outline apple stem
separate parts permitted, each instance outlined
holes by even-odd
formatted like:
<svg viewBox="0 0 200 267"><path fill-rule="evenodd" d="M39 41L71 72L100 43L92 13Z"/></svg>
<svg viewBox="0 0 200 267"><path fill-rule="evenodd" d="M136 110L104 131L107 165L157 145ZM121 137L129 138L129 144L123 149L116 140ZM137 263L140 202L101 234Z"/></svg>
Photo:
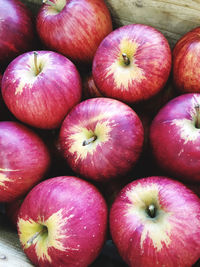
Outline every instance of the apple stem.
<svg viewBox="0 0 200 267"><path fill-rule="evenodd" d="M148 206L148 215L152 218L156 217L155 216L156 210L154 205L152 204Z"/></svg>
<svg viewBox="0 0 200 267"><path fill-rule="evenodd" d="M200 105L199 104L195 106L196 114L196 119L195 124L196 128L198 128L199 130L200 126Z"/></svg>
<svg viewBox="0 0 200 267"><path fill-rule="evenodd" d="M92 136L92 137L88 139L83 141L82 145L84 146L88 145L93 142L97 139L97 136L96 135Z"/></svg>
<svg viewBox="0 0 200 267"><path fill-rule="evenodd" d="M36 232L27 242L28 245L31 245L36 238L41 234L47 231L47 228L45 227L43 227L40 231Z"/></svg>
<svg viewBox="0 0 200 267"><path fill-rule="evenodd" d="M38 61L37 63L38 54L35 50L34 53L34 63L36 71L36 73L35 71L36 76L40 73L41 69L40 71L40 67L38 67Z"/></svg>
<svg viewBox="0 0 200 267"><path fill-rule="evenodd" d="M123 61L124 59L124 64L128 66L130 64L130 60L127 55L126 53L122 53Z"/></svg>

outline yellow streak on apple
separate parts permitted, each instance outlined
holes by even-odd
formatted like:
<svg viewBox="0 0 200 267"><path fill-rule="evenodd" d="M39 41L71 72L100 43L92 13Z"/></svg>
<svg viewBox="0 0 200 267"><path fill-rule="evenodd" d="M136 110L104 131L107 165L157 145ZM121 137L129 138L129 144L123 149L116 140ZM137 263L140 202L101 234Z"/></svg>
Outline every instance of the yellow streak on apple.
<svg viewBox="0 0 200 267"><path fill-rule="evenodd" d="M13 169L15 170L11 169L5 168L0 168L0 171L11 172L19 171L19 169Z"/></svg>
<svg viewBox="0 0 200 267"><path fill-rule="evenodd" d="M171 124L177 126L177 132L181 133L180 134L181 139L184 140L184 144L188 143L189 142L194 142L199 136L200 138L200 131L199 129L194 127L194 122L188 119L175 119L171 121Z"/></svg>
<svg viewBox="0 0 200 267"><path fill-rule="evenodd" d="M13 181L4 174L0 173L0 186L6 187L5 182L8 182Z"/></svg>
<svg viewBox="0 0 200 267"><path fill-rule="evenodd" d="M62 241L63 240L70 237L67 233L67 230L63 230L63 228L67 223L70 219L74 217L74 214L70 214L70 215L63 218L62 213L64 209L60 209L59 211L53 214L45 221L39 217L37 222L32 220L33 219L25 220L20 217L18 221L19 233L19 237L22 244L27 249L31 244L27 243L36 233L42 231L44 225L48 228L48 233L46 233L46 236L39 235L33 240L33 244L35 244L35 249L37 257L42 260L47 260L52 263L52 259L48 253L48 248L54 248L61 251L72 250L79 250L78 248L64 247Z"/></svg>
<svg viewBox="0 0 200 267"><path fill-rule="evenodd" d="M128 211L127 216L136 216L141 222L144 228L142 233L140 243L141 249L143 249L144 242L147 238L151 238L154 248L158 251L162 250L163 244L167 246L170 244L171 240L169 236L171 231L171 228L169 220L170 213L163 211L160 205L159 200L159 193L158 186L154 184L144 187L139 184L134 188L127 192L127 196L131 203L127 206ZM148 217L145 210L150 204L154 204L159 209L159 213L157 217L153 219Z"/></svg>
<svg viewBox="0 0 200 267"><path fill-rule="evenodd" d="M21 77L19 80L18 79L19 83L15 91L15 95L24 93L23 92L25 84L27 86L28 86L32 87L34 83L37 79L38 78L36 74L35 73L34 57L34 53L33 53L29 55L29 58L27 62L27 65L24 66L24 68L16 70L15 72L15 76L17 77ZM43 54L45 55L38 55L37 60L38 65L43 71L48 64L48 68L50 68L51 64L52 63L47 64L47 62L51 60L50 56L47 54ZM14 79L13 84L15 81Z"/></svg>
<svg viewBox="0 0 200 267"><path fill-rule="evenodd" d="M143 79L146 79L143 69L139 68L137 64L137 62L134 56L138 48L138 44L137 43L126 38L122 40L120 44L120 52L118 57L111 66L107 69L107 73L106 77L113 76L117 87L120 88L124 88L121 90L128 90L129 84L134 80L140 83ZM130 65L126 66L123 63L123 59L122 54L125 53L129 59L130 61Z"/></svg>
<svg viewBox="0 0 200 267"><path fill-rule="evenodd" d="M94 132L90 130L81 126L76 126L70 131L75 132L75 133L71 135L70 140L72 143L70 149L69 147L69 152L73 154L77 152L76 162L80 159L82 160L86 158L88 153L89 153L93 154L98 145L102 145L109 140L110 136L110 134L109 134L115 125L114 123L112 126L109 124L113 122L111 120L110 123L107 119L107 121L101 122L97 122L96 125ZM91 138L94 135L98 136L96 140L90 144L85 146L82 145L84 140ZM100 120L100 117L95 117L94 120ZM105 115L104 118L105 120Z"/></svg>

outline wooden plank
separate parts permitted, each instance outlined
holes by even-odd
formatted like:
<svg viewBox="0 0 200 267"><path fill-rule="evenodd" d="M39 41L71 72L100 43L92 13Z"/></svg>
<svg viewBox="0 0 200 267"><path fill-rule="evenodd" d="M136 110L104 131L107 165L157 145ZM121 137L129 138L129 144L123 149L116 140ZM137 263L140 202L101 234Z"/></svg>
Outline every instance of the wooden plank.
<svg viewBox="0 0 200 267"><path fill-rule="evenodd" d="M200 0L139 0L105 0L110 10L116 27L132 23L139 23L151 25L161 31L166 37L169 41L171 46L173 47L177 40L184 34L190 30L200 25Z"/></svg>

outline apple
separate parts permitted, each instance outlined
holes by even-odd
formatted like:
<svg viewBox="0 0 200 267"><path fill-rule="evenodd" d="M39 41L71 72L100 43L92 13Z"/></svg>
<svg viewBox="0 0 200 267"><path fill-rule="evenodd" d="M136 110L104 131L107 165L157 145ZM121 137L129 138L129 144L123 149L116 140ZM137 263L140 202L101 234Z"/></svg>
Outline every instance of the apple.
<svg viewBox="0 0 200 267"><path fill-rule="evenodd" d="M103 0L61 0L43 0L44 4L39 11L37 16L36 25L38 34L40 37L42 42L50 49L62 53L76 63L87 64L91 64L95 53L100 43L112 30L112 22L109 10Z"/></svg>
<svg viewBox="0 0 200 267"><path fill-rule="evenodd" d="M181 183L170 178L154 176L136 180L130 183L123 188L117 196L111 208L109 221L111 234L114 242L120 254L126 263L132 267L153 267L157 266L174 267L186 267L191 266L199 259L200 253L200 199L190 190Z"/></svg>
<svg viewBox="0 0 200 267"><path fill-rule="evenodd" d="M1 0L0 11L0 29L1 27L0 36L0 60L1 64L7 64L13 59L17 56L26 51L33 49L33 44L35 40L34 28L32 19L32 15L31 13L24 4L17 0Z"/></svg>
<svg viewBox="0 0 200 267"><path fill-rule="evenodd" d="M17 119L29 125L43 129L51 129L58 128L66 115L74 105L81 101L82 88L80 75L74 64L69 59L58 53L50 51L30 51L19 56L12 61L6 69L3 75L2 84L2 96L8 108L14 115Z"/></svg>
<svg viewBox="0 0 200 267"><path fill-rule="evenodd" d="M142 123L136 113L127 105L118 100L103 97L99 98L93 98L83 101L74 107L64 120L61 126L59 138L62 152L67 162L74 172L88 179L104 182L121 175L125 175L134 165L138 159L142 150L144 136Z"/></svg>
<svg viewBox="0 0 200 267"><path fill-rule="evenodd" d="M97 97L101 97L103 96L99 91L99 90L95 84L93 77L91 73L90 73L86 75L85 74L83 81L83 99L85 99Z"/></svg>
<svg viewBox="0 0 200 267"><path fill-rule="evenodd" d="M107 229L107 207L104 199L95 186L79 178L71 176L61 176L48 179L35 186L28 194L22 204L18 216L18 222L17 222L19 238L23 249L30 260L37 266L45 267L49 266L56 267L60 266L75 267L75 266L86 267L94 261L99 254L105 241Z"/></svg>
<svg viewBox="0 0 200 267"><path fill-rule="evenodd" d="M42 140L35 132L21 124L17 122L5 121L0 123L0 202L11 202L18 198L22 197L25 194L37 183L45 176L49 168L50 164L50 157L49 152L46 146Z"/></svg>
<svg viewBox="0 0 200 267"><path fill-rule="evenodd" d="M139 24L130 24L119 28L107 35L101 43L97 50L93 61L92 70L94 81L100 92L105 96L117 99L130 104L146 100L155 95L163 88L168 79L171 68L171 51L168 42L161 32L150 26Z"/></svg>
<svg viewBox="0 0 200 267"><path fill-rule="evenodd" d="M200 94L196 93L189 93L177 97L169 101L158 113L155 117L150 127L150 141L152 149L152 152L159 166L170 175L179 179L182 181L190 183L200 183L200 152L199 148L200 144Z"/></svg>
<svg viewBox="0 0 200 267"><path fill-rule="evenodd" d="M176 87L180 93L200 93L199 75L200 69L200 55L199 57L200 45L199 35L200 33L200 27L198 27L188 32L179 39L176 44L173 50L173 80Z"/></svg>

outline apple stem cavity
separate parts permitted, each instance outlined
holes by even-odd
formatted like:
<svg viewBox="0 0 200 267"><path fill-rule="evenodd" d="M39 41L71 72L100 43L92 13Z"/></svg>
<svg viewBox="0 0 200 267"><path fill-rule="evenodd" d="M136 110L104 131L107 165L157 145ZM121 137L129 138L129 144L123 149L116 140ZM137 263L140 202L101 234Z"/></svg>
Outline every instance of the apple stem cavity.
<svg viewBox="0 0 200 267"><path fill-rule="evenodd" d="M39 231L34 234L27 242L27 245L32 245L34 240L40 235L43 233L48 232L48 230L46 226L42 226L44 227Z"/></svg>
<svg viewBox="0 0 200 267"><path fill-rule="evenodd" d="M196 128L200 129L200 105L199 104L195 106L196 113L196 117L195 126Z"/></svg>
<svg viewBox="0 0 200 267"><path fill-rule="evenodd" d="M44 2L42 3L50 6L54 8L54 11L55 9L58 13L63 9L59 9L55 3L49 0L45 0L41 1Z"/></svg>
<svg viewBox="0 0 200 267"><path fill-rule="evenodd" d="M123 61L126 66L130 65L130 60L127 55L126 53L122 53Z"/></svg>
<svg viewBox="0 0 200 267"><path fill-rule="evenodd" d="M151 204L150 204L147 209L147 211L148 215L152 218L154 218L156 214L156 210L155 205Z"/></svg>
<svg viewBox="0 0 200 267"><path fill-rule="evenodd" d="M55 7L55 3L51 2L53 1L47 0L43 0L42 3L45 4L49 5L53 7Z"/></svg>
<svg viewBox="0 0 200 267"><path fill-rule="evenodd" d="M40 67L38 67L38 62L37 57L38 59L38 54L35 50L34 53L34 58L35 72L36 77L41 71Z"/></svg>
<svg viewBox="0 0 200 267"><path fill-rule="evenodd" d="M85 146L90 144L96 140L97 138L97 136L95 135L90 138L83 141L82 145Z"/></svg>

